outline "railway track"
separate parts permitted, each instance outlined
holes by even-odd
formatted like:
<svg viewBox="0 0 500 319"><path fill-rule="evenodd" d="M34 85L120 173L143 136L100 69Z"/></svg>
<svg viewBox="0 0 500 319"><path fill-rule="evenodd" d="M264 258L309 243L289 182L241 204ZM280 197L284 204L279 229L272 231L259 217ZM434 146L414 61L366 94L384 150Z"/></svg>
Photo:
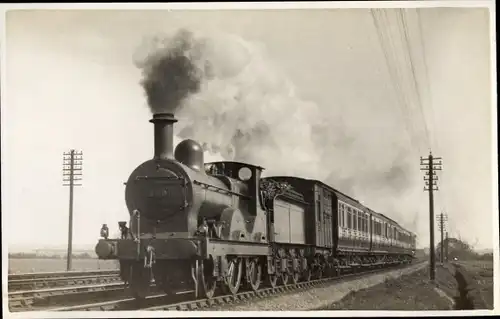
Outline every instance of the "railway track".
<svg viewBox="0 0 500 319"><path fill-rule="evenodd" d="M8 279L8 291L15 291L35 289L59 287L73 285L77 285L92 284L116 282L120 280L118 270L107 270L105 271L95 271L73 272L58 272L13 274L9 274Z"/></svg>
<svg viewBox="0 0 500 319"><path fill-rule="evenodd" d="M263 287L257 291L243 291L235 295L222 295L209 299L194 299L193 291L183 291L171 296L166 295L162 293L155 293L149 296L139 305L134 298L123 298L77 305L47 308L43 310L58 311L88 311L139 310L149 310L153 311L164 310L192 310L207 309L216 306L221 306L247 300L268 298L275 295L307 290L315 287L319 287L357 279L408 267L416 267L426 262L421 261L410 265L400 265L387 268L370 270L359 273L350 273L338 277L319 279L308 282L305 282L272 288Z"/></svg>
<svg viewBox="0 0 500 319"><path fill-rule="evenodd" d="M91 270L87 271L72 271L50 272L26 273L8 274L8 280L9 282L17 280L25 279L43 279L59 277L71 277L93 275L98 275L113 274L118 275L119 271L117 270Z"/></svg>
<svg viewBox="0 0 500 319"><path fill-rule="evenodd" d="M92 298L104 299L119 296L120 292L125 295L123 292L125 287L121 279L117 270L99 270L97 271L48 272L41 273L9 274L8 291L9 308L13 311L26 310L32 308L45 307L49 304L64 304L80 302L85 299Z"/></svg>
<svg viewBox="0 0 500 319"><path fill-rule="evenodd" d="M89 300L98 300L114 298L121 295L126 296L125 284L123 282L109 283L91 285L69 286L63 287L29 290L8 292L9 308L13 311L34 310L56 304L71 304Z"/></svg>

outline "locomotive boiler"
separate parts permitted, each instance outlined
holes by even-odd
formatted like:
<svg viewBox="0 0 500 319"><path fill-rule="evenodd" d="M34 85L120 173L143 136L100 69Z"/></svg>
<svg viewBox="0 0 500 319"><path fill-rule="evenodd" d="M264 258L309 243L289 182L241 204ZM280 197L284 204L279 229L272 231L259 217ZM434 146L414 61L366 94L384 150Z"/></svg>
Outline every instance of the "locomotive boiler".
<svg viewBox="0 0 500 319"><path fill-rule="evenodd" d="M198 143L190 139L181 141L173 153L173 125L177 121L172 114L155 114L150 122L154 123L154 157L138 166L131 174L126 184L125 199L130 216L129 228L125 222L120 222L121 239L101 239L95 249L100 259L119 259L122 278L129 283L136 297L145 297L152 279L167 292L171 293L185 285L195 285L196 294L208 296L214 293L216 281L223 281L222 286L230 291L237 290L241 282L244 260L238 256L245 256L249 265L254 262L253 257L267 256L269 251L266 214L259 203L259 181L262 168L243 163L231 162L204 163L203 150Z"/></svg>

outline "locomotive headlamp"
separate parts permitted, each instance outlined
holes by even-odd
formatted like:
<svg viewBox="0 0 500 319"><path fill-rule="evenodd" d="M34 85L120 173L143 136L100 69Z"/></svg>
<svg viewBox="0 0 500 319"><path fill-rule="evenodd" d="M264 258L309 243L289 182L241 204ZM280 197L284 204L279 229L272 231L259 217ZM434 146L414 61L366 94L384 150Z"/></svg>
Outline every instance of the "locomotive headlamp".
<svg viewBox="0 0 500 319"><path fill-rule="evenodd" d="M109 234L109 230L107 226L107 224L103 224L100 232L101 237L105 238L103 239L108 239Z"/></svg>

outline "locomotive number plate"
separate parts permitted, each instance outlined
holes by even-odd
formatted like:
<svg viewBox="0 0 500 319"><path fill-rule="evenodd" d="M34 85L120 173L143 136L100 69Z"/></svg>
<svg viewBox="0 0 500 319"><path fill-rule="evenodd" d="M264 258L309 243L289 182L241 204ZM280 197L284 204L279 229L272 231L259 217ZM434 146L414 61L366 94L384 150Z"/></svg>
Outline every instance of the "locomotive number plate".
<svg viewBox="0 0 500 319"><path fill-rule="evenodd" d="M162 188L164 189L157 188L159 189L151 189L148 194L148 196L149 198L164 199L164 198L169 196L169 193L166 189Z"/></svg>

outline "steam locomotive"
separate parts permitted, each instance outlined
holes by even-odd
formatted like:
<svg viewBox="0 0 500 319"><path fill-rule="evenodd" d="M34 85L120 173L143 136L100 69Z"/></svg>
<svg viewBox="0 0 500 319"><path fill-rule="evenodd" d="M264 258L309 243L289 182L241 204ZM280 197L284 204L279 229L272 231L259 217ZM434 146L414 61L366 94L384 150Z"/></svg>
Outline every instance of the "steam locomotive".
<svg viewBox="0 0 500 319"><path fill-rule="evenodd" d="M109 229L104 224L95 251L100 259L117 259L120 264L120 276L127 282L132 293L139 300L148 294L152 282L168 294L193 289L196 297L211 298L217 293L235 294L241 289L258 290L262 284L273 287L330 276L336 276L345 271L353 271L396 264L411 263L414 257L416 236L391 219L364 206L357 200L319 181L290 176L260 177L264 168L244 163L227 161L204 163L204 151L198 143L189 139L183 141L173 150L173 124L178 121L170 113L158 113L150 120L154 125L154 157L138 166L131 174L126 184L125 199L130 215L129 227L125 221L118 222L121 233L120 239L108 239Z"/></svg>

